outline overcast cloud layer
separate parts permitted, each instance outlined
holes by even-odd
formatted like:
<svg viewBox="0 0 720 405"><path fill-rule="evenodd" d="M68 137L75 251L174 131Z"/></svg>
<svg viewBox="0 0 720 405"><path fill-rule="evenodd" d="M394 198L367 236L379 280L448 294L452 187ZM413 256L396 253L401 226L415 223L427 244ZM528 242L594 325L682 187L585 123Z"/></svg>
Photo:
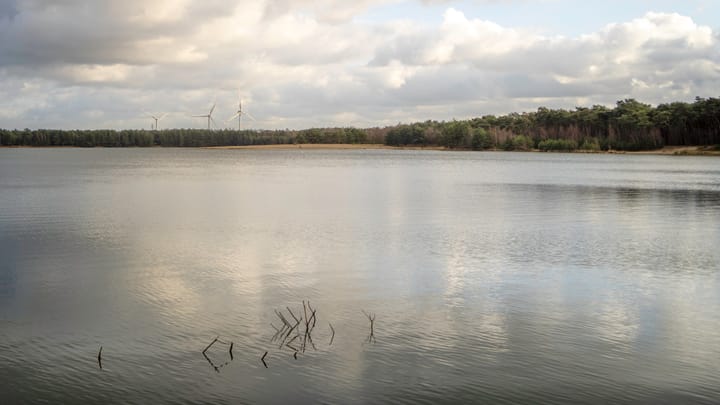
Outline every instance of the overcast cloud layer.
<svg viewBox="0 0 720 405"><path fill-rule="evenodd" d="M603 28L576 35L564 35L556 27L544 26L541 14L534 26L502 25L480 16L484 1L475 1L472 9L463 2L442 1L324 0L259 0L250 2L170 0L82 1L78 0L0 0L0 128L149 128L151 122L142 111L171 112L160 127L203 127L204 121L189 114L203 114L217 101L216 119L220 125L237 109L238 88L246 109L258 120L248 125L257 128L303 128L317 126L377 126L430 119L444 120L535 109L539 106L573 108L579 105L612 104L619 99L634 97L653 104L720 95L720 32L672 9L648 10L632 19L605 24ZM407 8L407 17L369 18L389 9ZM437 14L435 18L415 18L419 11ZM528 2L516 0L518 12ZM580 8L582 2L566 2Z"/></svg>

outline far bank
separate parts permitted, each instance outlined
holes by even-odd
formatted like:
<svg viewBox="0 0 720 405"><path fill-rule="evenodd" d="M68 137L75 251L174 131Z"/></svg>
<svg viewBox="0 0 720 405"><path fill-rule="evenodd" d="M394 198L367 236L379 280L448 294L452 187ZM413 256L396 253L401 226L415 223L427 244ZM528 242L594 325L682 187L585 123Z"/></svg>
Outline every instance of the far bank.
<svg viewBox="0 0 720 405"><path fill-rule="evenodd" d="M274 145L219 146L209 147L205 147L202 149L233 150L337 150L368 150L372 149L377 150L381 149L390 150L421 150L444 151L473 151L472 149L466 148L450 148L439 146L392 146L380 144L276 144ZM538 149L531 149L523 152L554 153L626 154L641 155L697 155L720 156L720 149L710 146L667 146L660 149L645 151L618 151L614 150L604 151L542 151ZM505 152L501 149L487 149L486 152Z"/></svg>
<svg viewBox="0 0 720 405"><path fill-rule="evenodd" d="M194 148L214 150L398 150L457 151L478 151L470 148L451 148L440 146L393 146L381 144L271 144L265 145L221 146L205 146L201 147L185 146L179 148ZM602 150L596 151L575 150L551 151L543 151L539 149L513 150L515 152L553 153L594 154L609 154L687 156L720 156L720 148L716 146L666 146L660 149L641 151ZM46 149L85 148L128 148L126 147L114 147L96 146L92 147L72 146L0 146L0 149L48 148ZM506 152L506 150L494 148L479 151L490 152ZM152 148L163 148L163 146L146 146ZM141 148L145 147L130 146L130 147Z"/></svg>

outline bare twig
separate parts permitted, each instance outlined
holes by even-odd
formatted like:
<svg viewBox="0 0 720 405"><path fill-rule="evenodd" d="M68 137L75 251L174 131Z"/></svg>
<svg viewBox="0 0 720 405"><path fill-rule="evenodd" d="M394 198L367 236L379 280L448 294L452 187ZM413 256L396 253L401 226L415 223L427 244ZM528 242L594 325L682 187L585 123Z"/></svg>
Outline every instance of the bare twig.
<svg viewBox="0 0 720 405"><path fill-rule="evenodd" d="M102 353L103 347L101 346L99 350L99 351L97 358L99 367L102 371Z"/></svg>
<svg viewBox="0 0 720 405"><path fill-rule="evenodd" d="M329 345L332 345L334 339L335 333L335 331L331 323L329 323L329 326L332 332L332 335L330 340Z"/></svg>
<svg viewBox="0 0 720 405"><path fill-rule="evenodd" d="M284 324L283 325L280 329L275 328L276 332L271 339L271 342L273 342L280 338L280 337L284 336L285 333L288 328L288 326Z"/></svg>
<svg viewBox="0 0 720 405"><path fill-rule="evenodd" d="M213 369L218 373L221 371L219 370L229 364L229 361L226 362L218 366L212 361L210 357L207 356L207 354L203 353L203 355L206 360ZM232 357L231 360L232 362Z"/></svg>
<svg viewBox="0 0 720 405"><path fill-rule="evenodd" d="M310 318L306 323L306 329L310 330L311 331L314 327L315 326L316 312L315 310L312 310L312 313ZM312 321L312 326L308 325L310 324L310 321Z"/></svg>
<svg viewBox="0 0 720 405"><path fill-rule="evenodd" d="M314 328L317 319L315 315L316 312L317 311L310 306L310 301L308 300L307 306L308 304L308 309L311 311L312 315L311 317L313 322L312 327Z"/></svg>
<svg viewBox="0 0 720 405"><path fill-rule="evenodd" d="M271 323L271 327L275 330L275 334L271 337L271 342L279 342L278 348L282 350L284 345L295 352L304 353L309 344L313 349L317 350L312 338L312 333L318 321L317 314L317 309L312 307L310 301L302 300L303 312L296 316L290 307L286 306L287 311L291 318L286 317L282 311L274 310L275 314L282 322L280 329ZM330 345L334 340L335 332L331 324L332 335ZM289 319L294 319L294 323L290 322Z"/></svg>
<svg viewBox="0 0 720 405"><path fill-rule="evenodd" d="M308 334L306 339L311 345L313 349L313 350L317 350L315 345L310 334Z"/></svg>
<svg viewBox="0 0 720 405"><path fill-rule="evenodd" d="M294 336L287 344L288 345L290 344L300 336L298 335Z"/></svg>
<svg viewBox="0 0 720 405"><path fill-rule="evenodd" d="M304 315L307 322L308 317L307 314L307 310L305 301L303 299L303 305Z"/></svg>
<svg viewBox="0 0 720 405"><path fill-rule="evenodd" d="M290 314L295 320L297 322L299 322L298 318L296 317L289 307L286 307L286 308Z"/></svg>
<svg viewBox="0 0 720 405"><path fill-rule="evenodd" d="M295 325L290 328L285 336L286 339L292 332L299 325L300 321L298 321Z"/></svg>
<svg viewBox="0 0 720 405"><path fill-rule="evenodd" d="M205 354L210 347L216 342L218 341L219 337L220 336L218 336L201 352L204 354Z"/></svg>
<svg viewBox="0 0 720 405"><path fill-rule="evenodd" d="M268 353L267 350L261 358L261 360L263 364L266 367L264 368L268 368L268 366L266 362L265 361L265 357L266 357Z"/></svg>
<svg viewBox="0 0 720 405"><path fill-rule="evenodd" d="M218 336L212 340L205 348L202 352L202 354L214 370L219 373L221 368L229 364L229 362L234 360L233 347L234 349L234 342L230 341L226 341L222 340ZM226 361L226 362L218 366L211 360L207 353L208 351L215 343L223 344L229 346L228 350L230 361Z"/></svg>
<svg viewBox="0 0 720 405"><path fill-rule="evenodd" d="M214 370L219 373L220 371L220 367L216 366L212 360L207 356L205 352L202 353L204 357Z"/></svg>
<svg viewBox="0 0 720 405"><path fill-rule="evenodd" d="M370 333L367 339L367 342L375 342L374 329L374 323L376 315L374 313L370 314L362 310L362 311L366 316L370 322Z"/></svg>
<svg viewBox="0 0 720 405"><path fill-rule="evenodd" d="M295 323L297 324L292 328L291 327L285 335L284 335L282 340L279 345L279 348L282 348L283 344L284 345L288 338L295 329L299 323ZM299 335L297 335L290 340L290 342L294 341L297 337Z"/></svg>
<svg viewBox="0 0 720 405"><path fill-rule="evenodd" d="M290 326L290 324L287 320L282 314L282 313L275 310L276 315L278 316L285 325Z"/></svg>

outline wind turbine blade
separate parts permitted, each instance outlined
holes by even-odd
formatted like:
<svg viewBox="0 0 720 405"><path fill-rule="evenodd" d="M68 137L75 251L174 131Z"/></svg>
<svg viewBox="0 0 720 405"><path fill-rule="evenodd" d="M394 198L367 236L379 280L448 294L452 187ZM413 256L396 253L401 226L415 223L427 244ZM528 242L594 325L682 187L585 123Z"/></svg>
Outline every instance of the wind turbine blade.
<svg viewBox="0 0 720 405"><path fill-rule="evenodd" d="M208 115L212 115L213 112L216 106L216 104L214 103Z"/></svg>
<svg viewBox="0 0 720 405"><path fill-rule="evenodd" d="M161 116L156 119L161 120L169 114L167 113L162 113L164 114L160 115Z"/></svg>
<svg viewBox="0 0 720 405"><path fill-rule="evenodd" d="M217 123L215 121L210 115L209 118L211 120L212 124L215 128L216 129L218 129Z"/></svg>
<svg viewBox="0 0 720 405"><path fill-rule="evenodd" d="M236 113L225 121L226 122L228 122L232 120L240 115L240 112L238 112Z"/></svg>
<svg viewBox="0 0 720 405"><path fill-rule="evenodd" d="M250 118L254 121L257 121L252 115L246 112L241 113L244 115L245 115Z"/></svg>
<svg viewBox="0 0 720 405"><path fill-rule="evenodd" d="M207 115L190 115L193 117L201 117L205 118L209 116Z"/></svg>
<svg viewBox="0 0 720 405"><path fill-rule="evenodd" d="M143 111L144 114L150 117L155 119L156 118L153 114Z"/></svg>

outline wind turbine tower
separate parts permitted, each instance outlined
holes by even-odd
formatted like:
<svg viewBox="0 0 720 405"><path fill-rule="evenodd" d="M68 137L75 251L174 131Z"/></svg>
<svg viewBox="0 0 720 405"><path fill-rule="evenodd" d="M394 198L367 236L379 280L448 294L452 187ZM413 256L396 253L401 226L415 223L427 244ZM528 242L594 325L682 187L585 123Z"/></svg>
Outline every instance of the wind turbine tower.
<svg viewBox="0 0 720 405"><path fill-rule="evenodd" d="M232 120L237 117L238 121L238 130L241 130L242 116L245 115L254 120L255 120L253 116L248 113L242 110L242 100L240 97L240 93L238 93L238 109L235 114L226 120L226 123Z"/></svg>
<svg viewBox="0 0 720 405"><path fill-rule="evenodd" d="M168 113L158 114L151 114L146 112L145 114L152 118L154 121L154 130L158 130L159 129L158 125L159 121L163 119L167 114Z"/></svg>
<svg viewBox="0 0 720 405"><path fill-rule="evenodd" d="M208 114L200 115L192 115L192 117L198 117L207 118L207 129L210 130L211 128L211 121L214 125L216 123L212 117L212 113L213 113L216 106L215 102L211 108Z"/></svg>

